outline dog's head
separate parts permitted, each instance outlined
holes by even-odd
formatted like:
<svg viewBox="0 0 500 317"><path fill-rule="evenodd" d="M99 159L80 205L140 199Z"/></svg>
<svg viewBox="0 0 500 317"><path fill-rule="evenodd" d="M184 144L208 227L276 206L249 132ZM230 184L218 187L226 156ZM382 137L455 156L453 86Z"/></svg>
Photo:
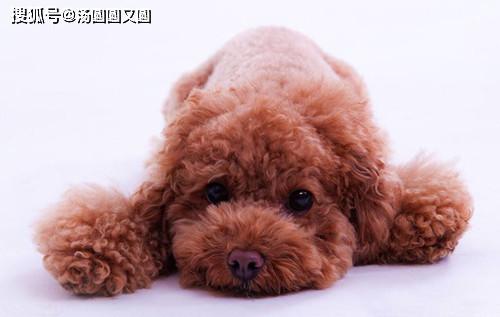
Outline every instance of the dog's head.
<svg viewBox="0 0 500 317"><path fill-rule="evenodd" d="M193 90L165 131L166 142L156 157L158 185L156 191L164 212L164 225L169 244L184 286L206 286L217 289L256 294L274 294L306 288L323 288L340 278L353 263L353 257L368 256L386 237L389 220L385 178L382 171L383 145L371 123L365 100L346 85L338 87L310 87L285 100L269 99L266 94L240 90L218 91Z"/></svg>

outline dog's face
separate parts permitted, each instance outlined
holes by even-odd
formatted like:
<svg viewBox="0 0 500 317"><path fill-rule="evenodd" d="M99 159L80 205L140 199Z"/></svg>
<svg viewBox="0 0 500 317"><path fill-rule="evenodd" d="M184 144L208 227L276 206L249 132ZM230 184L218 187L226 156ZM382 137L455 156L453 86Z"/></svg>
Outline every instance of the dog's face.
<svg viewBox="0 0 500 317"><path fill-rule="evenodd" d="M254 294L275 294L307 288L324 288L342 276L351 265L356 243L355 229L339 205L339 169L343 169L342 160L322 134L291 104L272 104L264 100L253 100L251 105L242 105L230 98L216 100L195 96L177 118L167 133L167 140L171 141L165 150L166 160L175 167L170 170L169 186L173 197L166 211L166 219L173 253L183 286L207 286L215 289Z"/></svg>

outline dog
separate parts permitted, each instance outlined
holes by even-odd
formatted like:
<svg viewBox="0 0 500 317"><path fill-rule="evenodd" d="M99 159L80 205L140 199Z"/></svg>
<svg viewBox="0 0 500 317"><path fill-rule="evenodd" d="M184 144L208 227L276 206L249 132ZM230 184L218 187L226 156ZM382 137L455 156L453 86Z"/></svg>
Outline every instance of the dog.
<svg viewBox="0 0 500 317"><path fill-rule="evenodd" d="M127 197L115 190L90 185L70 190L37 225L35 238L46 268L63 287L77 294L113 295L147 287L160 275L178 271L183 287L202 287L229 293L259 296L274 295L311 288L322 289L341 279L352 265L392 263L433 263L450 254L467 227L472 214L472 199L458 174L450 167L421 155L407 164L396 166L388 162L388 149L384 135L373 121L367 92L359 75L347 64L326 54L305 36L285 28L265 27L245 32L235 37L199 68L184 76L174 85L165 107L166 124L161 142L148 165L148 176L133 195Z"/></svg>

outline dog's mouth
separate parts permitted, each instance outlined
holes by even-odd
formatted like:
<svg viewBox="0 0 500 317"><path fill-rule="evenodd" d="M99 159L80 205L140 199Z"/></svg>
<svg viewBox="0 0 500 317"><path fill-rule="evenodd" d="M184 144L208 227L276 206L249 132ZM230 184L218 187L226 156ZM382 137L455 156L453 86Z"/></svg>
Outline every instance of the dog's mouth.
<svg viewBox="0 0 500 317"><path fill-rule="evenodd" d="M250 281L242 281L239 285L233 286L223 286L211 287L211 289L224 294L229 294L235 297L248 298L262 298L268 296L278 296L285 293L296 292L302 289L309 288L313 288L313 286L297 288L298 289L278 289L273 292L265 292L255 289L254 282Z"/></svg>
<svg viewBox="0 0 500 317"><path fill-rule="evenodd" d="M212 208L208 208L200 218L195 220L183 220L173 223L174 233L172 240L172 249L180 275L180 283L186 287L201 286L241 296L256 297L266 295L275 295L307 288L319 288L321 284L331 279L331 256L322 253L322 249L316 245L313 233L300 227L288 218L279 215L279 211L267 206L247 204L224 203Z"/></svg>
<svg viewBox="0 0 500 317"><path fill-rule="evenodd" d="M263 295L264 294L252 290L251 281L242 281L239 285L235 286L219 286L212 288L215 290L224 293L228 293L233 295L237 297L245 297L249 298L262 297Z"/></svg>

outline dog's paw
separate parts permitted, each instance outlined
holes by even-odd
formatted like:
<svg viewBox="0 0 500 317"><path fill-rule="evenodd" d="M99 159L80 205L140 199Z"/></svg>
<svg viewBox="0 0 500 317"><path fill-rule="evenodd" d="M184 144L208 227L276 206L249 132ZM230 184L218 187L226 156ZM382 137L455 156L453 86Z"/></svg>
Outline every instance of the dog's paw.
<svg viewBox="0 0 500 317"><path fill-rule="evenodd" d="M53 276L67 289L78 294L114 295L124 292L132 292L137 289L147 287L151 284L153 278L157 276L162 265L158 244L158 240L152 237L147 224L131 216L131 207L127 199L116 192L108 191L98 188L88 188L83 190L71 191L60 203L56 205L51 215L46 216L38 225L35 238L39 250L44 256L44 265Z"/></svg>
<svg viewBox="0 0 500 317"><path fill-rule="evenodd" d="M463 233L467 228L473 209L472 200L467 190L456 172L449 165L437 163L426 157L417 157L415 160L399 168L398 171L404 187L401 197L401 212L395 217L385 257L387 262L426 263L433 263L445 257L453 251Z"/></svg>
<svg viewBox="0 0 500 317"><path fill-rule="evenodd" d="M123 292L127 281L126 273L116 267L112 268L108 262L97 255L87 251L78 251L73 254L49 254L44 257L44 264L47 269L58 281L64 288L76 294L89 295L104 295L109 296L118 294Z"/></svg>
<svg viewBox="0 0 500 317"><path fill-rule="evenodd" d="M422 263L433 263L445 257L453 251L457 244L459 239L466 227L467 223L466 221L457 216L457 211L450 207L443 207L427 206L425 212L421 210L417 211L403 213L397 216L391 231L391 236L389 244L390 251L387 257L395 259L390 262Z"/></svg>

